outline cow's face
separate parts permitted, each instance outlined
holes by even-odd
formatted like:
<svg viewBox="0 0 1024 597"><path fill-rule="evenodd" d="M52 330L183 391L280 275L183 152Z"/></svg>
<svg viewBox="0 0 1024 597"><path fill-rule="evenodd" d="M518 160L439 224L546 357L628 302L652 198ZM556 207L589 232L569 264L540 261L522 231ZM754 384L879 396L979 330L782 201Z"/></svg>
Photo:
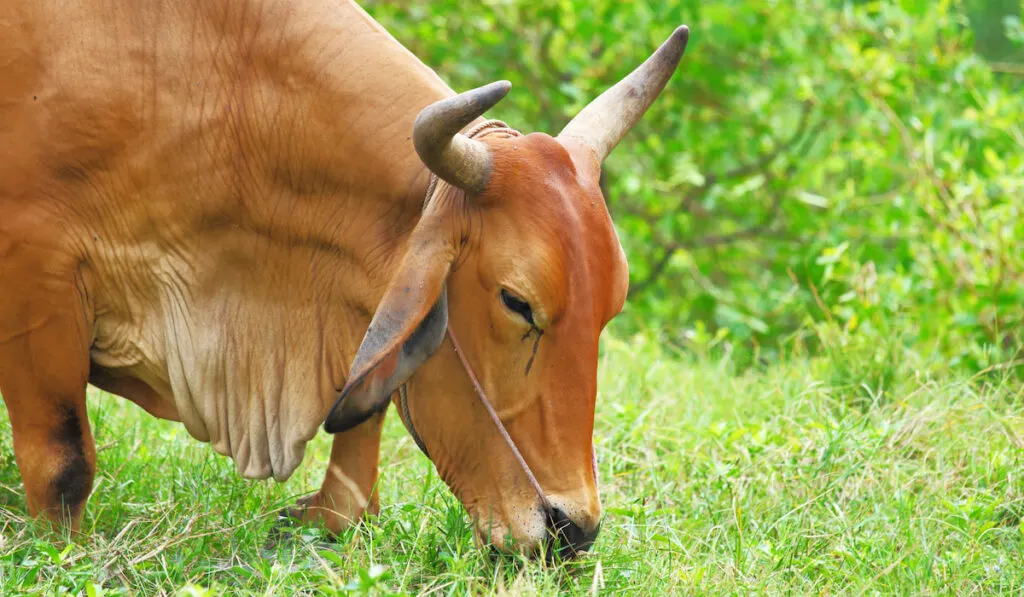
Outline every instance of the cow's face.
<svg viewBox="0 0 1024 597"><path fill-rule="evenodd" d="M467 201L452 208L458 229L468 233L448 280L449 323L487 397L511 435L555 511L544 512L538 496L476 396L468 376L450 346L443 347L408 383L407 422L418 432L438 470L475 519L482 538L503 547L511 536L519 547L531 548L547 536L549 518L558 519L568 543L581 547L594 539L601 518L592 447L599 335L606 323L623 308L628 280L626 261L598 186L599 168L588 151L574 152L544 133L503 139L485 139L495 159L494 174L486 192L474 199L458 193L438 195L437 200Z"/></svg>
<svg viewBox="0 0 1024 597"><path fill-rule="evenodd" d="M501 548L532 551L553 536L561 541L563 555L587 548L597 534L601 516L592 441L595 406L599 335L606 324L623 307L628 281L627 265L598 184L602 160L660 93L684 50L688 31L682 27L642 66L590 105L557 136L485 134L473 140L457 133L507 93L508 83L492 84L431 105L418 118L413 140L424 163L442 179L405 247L405 253L355 359L348 382L324 427L333 432L353 427L384 406L403 383L407 389L400 414L420 439L439 472L473 517L480 538ZM470 369L539 483L545 498L540 497L482 404L451 342L445 342L447 327L456 336Z"/></svg>

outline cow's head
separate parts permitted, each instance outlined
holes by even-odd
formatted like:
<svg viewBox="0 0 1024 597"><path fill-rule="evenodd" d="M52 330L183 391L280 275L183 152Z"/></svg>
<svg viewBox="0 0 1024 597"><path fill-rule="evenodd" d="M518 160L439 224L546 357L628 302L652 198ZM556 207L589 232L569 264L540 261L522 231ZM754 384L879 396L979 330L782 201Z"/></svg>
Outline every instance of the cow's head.
<svg viewBox="0 0 1024 597"><path fill-rule="evenodd" d="M426 166L441 179L404 249L404 255L356 355L347 384L324 426L330 433L352 428L383 407L404 382L408 393L402 418L418 435L440 474L473 516L479 536L501 548L534 550L558 528L566 554L588 546L596 535L601 516L592 443L600 332L623 307L628 283L627 264L599 186L602 161L649 107L671 76L685 48L689 31L682 26L643 65L584 109L556 138L540 133L521 136L494 134L471 138L459 133L509 92L508 82L494 83L430 105L418 117L413 135L415 147ZM553 510L547 511L476 395L470 380L444 333L449 324L488 398L538 480Z"/></svg>

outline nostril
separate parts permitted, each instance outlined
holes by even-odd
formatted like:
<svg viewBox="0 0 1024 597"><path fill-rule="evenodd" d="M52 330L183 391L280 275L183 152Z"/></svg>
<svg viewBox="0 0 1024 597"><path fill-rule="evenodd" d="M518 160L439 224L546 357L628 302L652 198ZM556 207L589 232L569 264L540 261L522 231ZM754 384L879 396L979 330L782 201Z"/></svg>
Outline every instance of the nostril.
<svg viewBox="0 0 1024 597"><path fill-rule="evenodd" d="M565 559L573 557L580 553L589 550L596 538L600 529L600 522L591 529L585 529L573 521L560 508L552 508L546 512L546 525L549 532L548 544L550 548L548 552L549 557L553 557L556 553L560 558Z"/></svg>

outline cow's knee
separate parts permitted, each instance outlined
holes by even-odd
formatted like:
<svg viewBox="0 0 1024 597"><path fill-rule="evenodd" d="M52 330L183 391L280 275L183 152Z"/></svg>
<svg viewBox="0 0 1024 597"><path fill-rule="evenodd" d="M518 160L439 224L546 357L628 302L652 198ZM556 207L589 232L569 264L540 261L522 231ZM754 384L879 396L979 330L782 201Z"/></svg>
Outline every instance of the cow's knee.
<svg viewBox="0 0 1024 597"><path fill-rule="evenodd" d="M90 458L91 447L91 437L87 448L86 436L88 429L75 409L71 407L62 407L57 413L57 426L51 438L56 462L55 475L50 482L51 506L59 506L61 516L69 516L74 523L80 518L85 502L91 492L95 471L94 458Z"/></svg>
<svg viewBox="0 0 1024 597"><path fill-rule="evenodd" d="M85 415L84 399L81 405L56 404L47 409L45 404L30 413L17 413L15 408L10 408L14 438L15 457L22 476L29 513L33 516L42 517L58 525L77 530L86 502L91 492L95 471L95 450Z"/></svg>

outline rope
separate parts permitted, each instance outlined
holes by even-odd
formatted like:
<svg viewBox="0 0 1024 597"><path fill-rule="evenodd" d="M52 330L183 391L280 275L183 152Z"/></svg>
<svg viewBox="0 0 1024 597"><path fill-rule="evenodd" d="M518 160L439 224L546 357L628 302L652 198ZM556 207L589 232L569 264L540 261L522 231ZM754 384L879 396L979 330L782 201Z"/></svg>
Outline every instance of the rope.
<svg viewBox="0 0 1024 597"><path fill-rule="evenodd" d="M531 469L521 454L506 428L491 405L458 343L450 325L446 329L452 345L472 383L477 396L494 423L498 431L512 452L532 486L537 493L546 512L550 512L552 507Z"/></svg>

